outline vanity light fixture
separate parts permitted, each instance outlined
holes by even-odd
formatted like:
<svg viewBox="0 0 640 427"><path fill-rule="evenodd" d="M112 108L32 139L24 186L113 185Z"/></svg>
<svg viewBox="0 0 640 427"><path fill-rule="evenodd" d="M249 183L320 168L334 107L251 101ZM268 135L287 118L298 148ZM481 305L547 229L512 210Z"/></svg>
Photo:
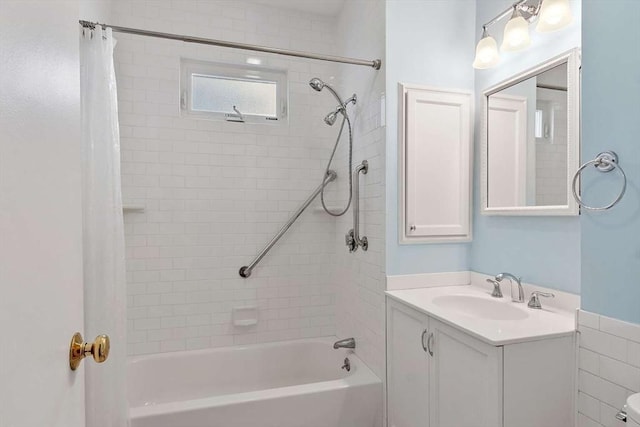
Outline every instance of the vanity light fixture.
<svg viewBox="0 0 640 427"><path fill-rule="evenodd" d="M505 26L503 40L501 47L501 51L516 51L524 49L530 45L531 41L529 34L529 24L538 20L536 30L542 33L555 31L565 27L571 23L572 18L569 0L537 0L536 4L527 4L527 0L519 0L510 7L483 25L482 39L477 44L473 68L482 69L490 68L496 65L500 59L495 39L488 34L487 28L510 15L510 19Z"/></svg>
<svg viewBox="0 0 640 427"><path fill-rule="evenodd" d="M472 66L477 69L484 69L493 67L498 63L500 59L496 42L494 38L488 34L486 28L483 28L483 35L476 48L476 55Z"/></svg>
<svg viewBox="0 0 640 427"><path fill-rule="evenodd" d="M555 31L563 28L572 22L572 17L569 2L569 0L545 0L541 6L539 20L535 30L542 33Z"/></svg>
<svg viewBox="0 0 640 427"><path fill-rule="evenodd" d="M529 25L522 15L518 7L514 6L512 15L510 19L507 23L504 29L503 41L501 46L501 50L506 51L518 51L526 48L532 43L529 34Z"/></svg>

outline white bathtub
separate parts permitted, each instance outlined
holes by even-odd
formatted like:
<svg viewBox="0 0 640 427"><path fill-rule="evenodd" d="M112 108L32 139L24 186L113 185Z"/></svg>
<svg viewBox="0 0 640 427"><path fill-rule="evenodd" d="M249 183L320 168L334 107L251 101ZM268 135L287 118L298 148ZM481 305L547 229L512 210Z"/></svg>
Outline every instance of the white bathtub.
<svg viewBox="0 0 640 427"><path fill-rule="evenodd" d="M129 364L129 398L131 409L131 427L375 427L382 416L382 387L380 379L350 351L332 349L333 339L309 339L238 347L161 354L131 358ZM345 357L350 358L351 372L341 369Z"/></svg>

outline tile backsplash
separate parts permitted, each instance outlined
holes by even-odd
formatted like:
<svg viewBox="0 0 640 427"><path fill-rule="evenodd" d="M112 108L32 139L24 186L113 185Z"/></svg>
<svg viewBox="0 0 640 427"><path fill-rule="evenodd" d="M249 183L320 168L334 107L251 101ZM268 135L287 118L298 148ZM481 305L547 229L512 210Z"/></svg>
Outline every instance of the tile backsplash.
<svg viewBox="0 0 640 427"><path fill-rule="evenodd" d="M616 413L621 409L629 395L640 392L640 325L625 322L581 310L578 315L579 344L578 411L578 427L622 427L627 424L615 419Z"/></svg>

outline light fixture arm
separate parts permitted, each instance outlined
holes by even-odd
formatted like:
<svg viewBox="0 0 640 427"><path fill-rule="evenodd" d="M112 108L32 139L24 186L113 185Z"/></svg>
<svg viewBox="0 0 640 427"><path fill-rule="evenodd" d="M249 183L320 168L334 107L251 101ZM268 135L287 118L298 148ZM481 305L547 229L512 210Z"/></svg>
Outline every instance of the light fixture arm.
<svg viewBox="0 0 640 427"><path fill-rule="evenodd" d="M521 3L517 8L525 15L523 15L526 20L531 23L535 21L539 14L541 9L542 0L538 0L537 5L530 5L525 3Z"/></svg>
<svg viewBox="0 0 640 427"><path fill-rule="evenodd" d="M509 8L508 8L483 25L483 31L486 31L487 28L508 16L510 16L517 10L524 14L524 18L529 22L533 22L538 15L540 11L542 0L537 0L535 5L526 4L528 0L520 0L512 4Z"/></svg>

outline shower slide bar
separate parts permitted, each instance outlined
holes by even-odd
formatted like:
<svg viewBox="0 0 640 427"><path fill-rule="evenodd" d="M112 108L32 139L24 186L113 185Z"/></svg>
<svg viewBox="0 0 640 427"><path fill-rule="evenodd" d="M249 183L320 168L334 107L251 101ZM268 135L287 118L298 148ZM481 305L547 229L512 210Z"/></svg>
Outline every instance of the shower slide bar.
<svg viewBox="0 0 640 427"><path fill-rule="evenodd" d="M239 275L244 278L250 277L253 269L266 255L269 251L286 232L306 209L315 199L320 193L324 187L337 178L337 174L333 170L329 170L327 175L324 180L302 204L285 224L254 259L248 266L241 267L239 271Z"/></svg>
<svg viewBox="0 0 640 427"><path fill-rule="evenodd" d="M379 70L381 66L381 59L367 60L306 52L286 49L276 48L250 44L182 35L124 27L81 20L79 22L83 28L95 29L98 25L104 29L108 27L115 32L160 38L180 41L190 43L194 43L262 52L288 56L319 60L341 63L366 66Z"/></svg>

